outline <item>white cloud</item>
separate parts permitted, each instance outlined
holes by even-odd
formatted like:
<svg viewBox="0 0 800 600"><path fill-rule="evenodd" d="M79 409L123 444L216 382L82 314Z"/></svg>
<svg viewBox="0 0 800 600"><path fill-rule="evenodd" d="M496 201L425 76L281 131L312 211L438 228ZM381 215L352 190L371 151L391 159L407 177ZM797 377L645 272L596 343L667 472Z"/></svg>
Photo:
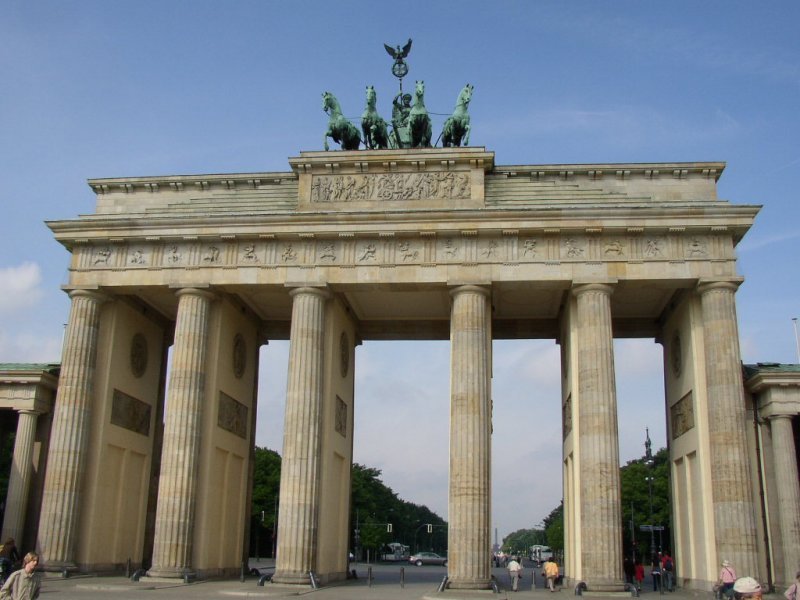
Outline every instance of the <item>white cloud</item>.
<svg viewBox="0 0 800 600"><path fill-rule="evenodd" d="M62 338L58 336L39 336L31 333L15 334L10 334L4 331L0 331L0 362L15 363L24 363L29 362L44 363L59 362L61 358Z"/></svg>
<svg viewBox="0 0 800 600"><path fill-rule="evenodd" d="M31 262L24 262L20 265L0 268L0 288L3 292L0 296L0 315L11 313L21 308L28 309L39 301L43 294L40 287L42 279L39 265Z"/></svg>

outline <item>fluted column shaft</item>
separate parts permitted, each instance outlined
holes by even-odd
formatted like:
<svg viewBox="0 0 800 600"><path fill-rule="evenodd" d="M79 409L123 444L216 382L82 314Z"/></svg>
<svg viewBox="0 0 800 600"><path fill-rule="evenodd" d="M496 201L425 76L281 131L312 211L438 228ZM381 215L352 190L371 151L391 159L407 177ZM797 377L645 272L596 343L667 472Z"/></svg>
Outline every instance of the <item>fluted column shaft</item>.
<svg viewBox="0 0 800 600"><path fill-rule="evenodd" d="M798 470L791 415L777 415L769 419L772 435L774 470L779 510L778 515L782 541L784 572L777 574L778 583L787 586L793 583L797 567L800 563L800 514L800 487L797 476Z"/></svg>
<svg viewBox="0 0 800 600"><path fill-rule="evenodd" d="M185 287L177 292L179 300L167 399L154 538L153 565L148 572L149 576L179 578L192 573L192 553L195 522L197 474L200 445L200 431L205 392L207 346L210 308L214 296L207 291Z"/></svg>
<svg viewBox="0 0 800 600"><path fill-rule="evenodd" d="M281 473L276 570L272 580L279 583L309 584L309 571L314 570L318 530L320 459L320 427L323 380L323 361L326 291L314 288L297 288L290 293L293 298L282 465Z"/></svg>
<svg viewBox="0 0 800 600"><path fill-rule="evenodd" d="M100 307L106 298L102 295L88 290L76 290L70 293L72 302L62 354L61 370L54 410L40 520L38 545L41 550L43 567L48 570L60 570L74 568L77 527L80 507L80 487L85 469L94 386L100 313Z"/></svg>
<svg viewBox="0 0 800 600"><path fill-rule="evenodd" d="M613 286L605 284L583 284L575 287L573 291L576 297L579 341L578 358L578 378L579 400L578 406L581 501L581 552L583 579L591 591L609 591L623 588L622 568L621 493L620 489L618 431L612 323L610 302Z"/></svg>
<svg viewBox="0 0 800 600"><path fill-rule="evenodd" d="M21 410L18 415L18 419L12 465L9 481L2 531L2 541L11 538L21 542L25 520L28 501L28 495L33 468L32 458L36 432L38 413L34 411Z"/></svg>
<svg viewBox="0 0 800 600"><path fill-rule="evenodd" d="M451 365L450 452L448 562L449 587L457 589L485 589L489 587L491 576L490 498L491 484L490 467L491 461L491 314L488 289L467 285L452 290L451 329Z"/></svg>
<svg viewBox="0 0 800 600"><path fill-rule="evenodd" d="M708 403L709 442L711 461L711 476L718 559L730 560L738 572L756 575L759 571L757 561L755 515L751 492L752 486L746 444L746 417L735 305L735 291L738 286L736 282L711 282L700 285Z"/></svg>

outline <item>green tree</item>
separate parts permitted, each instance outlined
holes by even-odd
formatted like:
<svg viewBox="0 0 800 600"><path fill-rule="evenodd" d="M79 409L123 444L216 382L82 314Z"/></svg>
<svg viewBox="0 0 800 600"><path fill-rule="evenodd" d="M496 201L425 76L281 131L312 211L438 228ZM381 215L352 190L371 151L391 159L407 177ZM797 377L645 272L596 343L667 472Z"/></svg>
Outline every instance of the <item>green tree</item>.
<svg viewBox="0 0 800 600"><path fill-rule="evenodd" d="M383 544L392 541L396 541L411 547L412 551L423 548L445 553L447 548L447 522L426 507L400 499L395 492L380 480L381 470L354 463L352 468L351 537L351 549L368 548L378 551ZM357 527L360 538L356 544L355 533ZM387 532L387 526L391 522L392 532ZM431 533L428 532L427 524L431 524Z"/></svg>
<svg viewBox="0 0 800 600"><path fill-rule="evenodd" d="M277 515L281 467L281 456L276 452L267 448L255 447L255 454L253 488L251 506L251 555L272 555L272 550L276 533L275 522Z"/></svg>
<svg viewBox="0 0 800 600"><path fill-rule="evenodd" d="M538 529L520 529L508 535L503 539L502 550L508 553L520 553L527 556L530 546L537 544L543 544L545 539L545 531Z"/></svg>
<svg viewBox="0 0 800 600"><path fill-rule="evenodd" d="M547 543L554 552L563 552L564 548L563 501L559 506L552 510L550 514L542 520L544 521Z"/></svg>
<svg viewBox="0 0 800 600"><path fill-rule="evenodd" d="M629 461L620 471L622 508L625 553L629 556L634 548L638 557L648 558L652 551L658 551L659 538L663 549L669 545L671 526L671 515L669 497L669 460L667 448L662 448L653 455L653 464L649 465L645 457ZM651 548L651 536L649 532L640 531L640 525L660 525L664 527L663 532L653 534L654 547ZM649 477L652 477L652 519L650 513L650 502Z"/></svg>

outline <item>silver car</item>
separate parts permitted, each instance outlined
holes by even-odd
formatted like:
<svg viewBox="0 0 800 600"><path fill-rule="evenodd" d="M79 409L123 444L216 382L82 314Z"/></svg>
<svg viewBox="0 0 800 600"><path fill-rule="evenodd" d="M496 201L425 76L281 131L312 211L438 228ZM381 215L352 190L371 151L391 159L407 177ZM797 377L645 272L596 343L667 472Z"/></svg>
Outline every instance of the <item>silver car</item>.
<svg viewBox="0 0 800 600"><path fill-rule="evenodd" d="M428 565L436 565L447 566L447 557L442 556L433 552L419 552L409 557L409 562L417 566Z"/></svg>

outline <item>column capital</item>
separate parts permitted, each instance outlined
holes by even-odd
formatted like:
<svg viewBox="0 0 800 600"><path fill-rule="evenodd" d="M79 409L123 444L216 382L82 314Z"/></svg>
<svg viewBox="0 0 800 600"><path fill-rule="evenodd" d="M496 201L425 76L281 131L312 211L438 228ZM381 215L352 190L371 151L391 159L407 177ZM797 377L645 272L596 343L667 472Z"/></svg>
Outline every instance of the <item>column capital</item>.
<svg viewBox="0 0 800 600"><path fill-rule="evenodd" d="M724 290L736 292L739 286L743 283L744 279L743 277L732 277L734 278L716 279L699 279L697 285L697 289L700 294L704 294L711 291Z"/></svg>
<svg viewBox="0 0 800 600"><path fill-rule="evenodd" d="M458 294L467 292L476 293L480 294L486 297L490 297L491 293L491 289L487 287L481 285L469 284L460 284L451 288L449 292L451 297L453 297Z"/></svg>
<svg viewBox="0 0 800 600"><path fill-rule="evenodd" d="M331 297L331 293L326 286L318 287L306 286L293 287L289 292L290 298L300 294L311 294L320 296L326 300Z"/></svg>
<svg viewBox="0 0 800 600"><path fill-rule="evenodd" d="M78 297L82 297L91 299L99 303L104 303L110 301L111 297L95 288L94 289L78 288L74 288L70 289L66 288L61 288L65 290L71 299L74 299Z"/></svg>
<svg viewBox="0 0 800 600"><path fill-rule="evenodd" d="M601 292L609 295L613 294L617 281L599 282L573 282L571 289L571 293L576 297L591 291Z"/></svg>
<svg viewBox="0 0 800 600"><path fill-rule="evenodd" d="M181 296L188 295L195 295L211 301L218 299L218 295L209 289L202 288L200 287L188 286L186 287L178 287L175 292L175 295L180 298Z"/></svg>
<svg viewBox="0 0 800 600"><path fill-rule="evenodd" d="M779 413L777 414L771 414L766 417L768 421L776 421L782 419L786 419L790 420L797 415L793 414L783 413Z"/></svg>

